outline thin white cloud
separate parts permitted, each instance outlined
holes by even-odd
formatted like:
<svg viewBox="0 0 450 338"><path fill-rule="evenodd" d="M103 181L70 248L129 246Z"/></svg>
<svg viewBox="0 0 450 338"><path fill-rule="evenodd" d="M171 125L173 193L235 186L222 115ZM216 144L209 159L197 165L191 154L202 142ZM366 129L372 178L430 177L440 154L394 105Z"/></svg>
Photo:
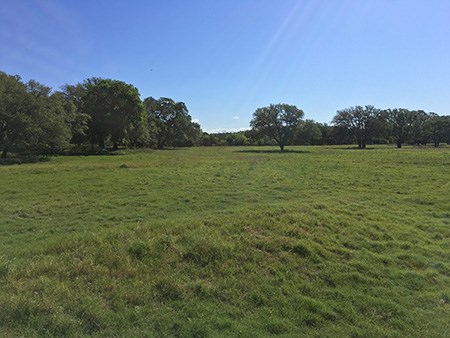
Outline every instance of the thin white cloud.
<svg viewBox="0 0 450 338"><path fill-rule="evenodd" d="M249 130L248 126L247 128L226 128L228 129L220 128L215 128L207 130L205 131L210 134L223 133L236 132Z"/></svg>
<svg viewBox="0 0 450 338"><path fill-rule="evenodd" d="M238 120L240 118L238 116L234 116L233 118L234 120Z"/></svg>

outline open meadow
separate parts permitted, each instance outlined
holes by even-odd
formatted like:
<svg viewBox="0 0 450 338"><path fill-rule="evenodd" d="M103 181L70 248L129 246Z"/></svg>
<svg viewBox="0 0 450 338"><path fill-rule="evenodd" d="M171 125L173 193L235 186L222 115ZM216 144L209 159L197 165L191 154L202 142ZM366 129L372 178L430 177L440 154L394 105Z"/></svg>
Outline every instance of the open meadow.
<svg viewBox="0 0 450 338"><path fill-rule="evenodd" d="M0 166L0 337L66 336L178 336L182 337L237 336L247 337L262 336L378 337L383 336L450 337L450 148L374 147L364 150L336 146L308 147L288 147L284 154L271 147L211 147L164 150L119 151L116 155L52 157L46 162Z"/></svg>

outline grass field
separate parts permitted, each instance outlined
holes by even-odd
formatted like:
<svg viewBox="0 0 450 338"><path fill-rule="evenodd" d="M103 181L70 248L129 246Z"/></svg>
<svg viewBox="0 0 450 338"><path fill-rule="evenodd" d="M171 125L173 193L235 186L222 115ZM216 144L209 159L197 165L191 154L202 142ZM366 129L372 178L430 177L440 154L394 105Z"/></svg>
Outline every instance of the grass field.
<svg viewBox="0 0 450 338"><path fill-rule="evenodd" d="M125 151L114 156L54 157L47 162L0 167L0 336L124 336L129 337L158 336L204 337L209 336L328 336L379 337L383 336L450 337L450 148L375 148L362 151L343 147L288 147L289 152L279 153L268 148L229 147L225 148L198 148L160 151Z"/></svg>

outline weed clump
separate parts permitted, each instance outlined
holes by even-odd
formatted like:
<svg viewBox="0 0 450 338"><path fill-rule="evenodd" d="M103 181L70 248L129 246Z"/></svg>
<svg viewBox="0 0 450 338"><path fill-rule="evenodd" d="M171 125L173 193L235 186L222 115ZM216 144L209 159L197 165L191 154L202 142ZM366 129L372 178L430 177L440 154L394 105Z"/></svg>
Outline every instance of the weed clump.
<svg viewBox="0 0 450 338"><path fill-rule="evenodd" d="M162 303L179 300L182 298L182 291L180 287L173 281L167 278L160 278L155 284L153 288L154 292L154 296L158 301Z"/></svg>
<svg viewBox="0 0 450 338"><path fill-rule="evenodd" d="M230 256L230 250L227 246L222 243L207 240L203 239L199 239L194 241L191 245L189 245L186 251L183 255L184 260L195 264L201 267L205 267L210 265L214 265L224 260Z"/></svg>
<svg viewBox="0 0 450 338"><path fill-rule="evenodd" d="M301 257L307 257L311 256L311 251L305 245L301 243L298 243L293 246L292 245L291 251Z"/></svg>
<svg viewBox="0 0 450 338"><path fill-rule="evenodd" d="M150 247L148 243L143 241L140 241L133 243L129 249L129 254L134 258L138 260L141 260L148 256L150 252Z"/></svg>

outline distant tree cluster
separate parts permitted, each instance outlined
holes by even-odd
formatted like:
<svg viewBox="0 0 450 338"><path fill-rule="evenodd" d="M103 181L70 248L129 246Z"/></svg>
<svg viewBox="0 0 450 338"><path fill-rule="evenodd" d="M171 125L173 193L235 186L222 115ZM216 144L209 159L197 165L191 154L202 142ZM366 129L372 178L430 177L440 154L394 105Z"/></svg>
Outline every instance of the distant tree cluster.
<svg viewBox="0 0 450 338"><path fill-rule="evenodd" d="M157 147L190 146L199 145L203 136L200 126L193 122L186 106L183 102L176 102L168 98L155 99L150 97L142 101L138 90L132 85L121 81L98 78L90 78L81 83L63 86L61 91L52 92L52 89L33 80L24 83L19 76L12 76L0 71L0 144L1 158L5 158L9 152L43 154L59 153L72 149L88 151L110 147L115 151L119 146L140 147Z"/></svg>
<svg viewBox="0 0 450 338"><path fill-rule="evenodd" d="M427 113L422 110L392 109L381 110L370 105L364 106L356 106L337 111L330 125L316 122L312 120L303 120L303 112L294 106L279 104L257 109L250 124L252 128L249 132L239 132L247 137L247 144L255 145L262 140L258 137L264 136L265 144L277 143L282 152L285 145L356 144L363 150L367 144L388 144L395 143L397 147L401 148L403 144L424 145L432 142L436 148L441 142L450 143L450 116L440 116L434 113ZM226 139L234 137L231 133Z"/></svg>
<svg viewBox="0 0 450 338"><path fill-rule="evenodd" d="M433 143L436 148L441 142L450 143L450 116L440 116L434 113L427 113L422 110L409 110L401 108L381 110L369 105L364 107L357 106L338 111L333 120L333 125L339 132L346 141L356 142L359 148L365 148L366 144L381 143L395 143L399 149L404 144L424 145L428 143Z"/></svg>

